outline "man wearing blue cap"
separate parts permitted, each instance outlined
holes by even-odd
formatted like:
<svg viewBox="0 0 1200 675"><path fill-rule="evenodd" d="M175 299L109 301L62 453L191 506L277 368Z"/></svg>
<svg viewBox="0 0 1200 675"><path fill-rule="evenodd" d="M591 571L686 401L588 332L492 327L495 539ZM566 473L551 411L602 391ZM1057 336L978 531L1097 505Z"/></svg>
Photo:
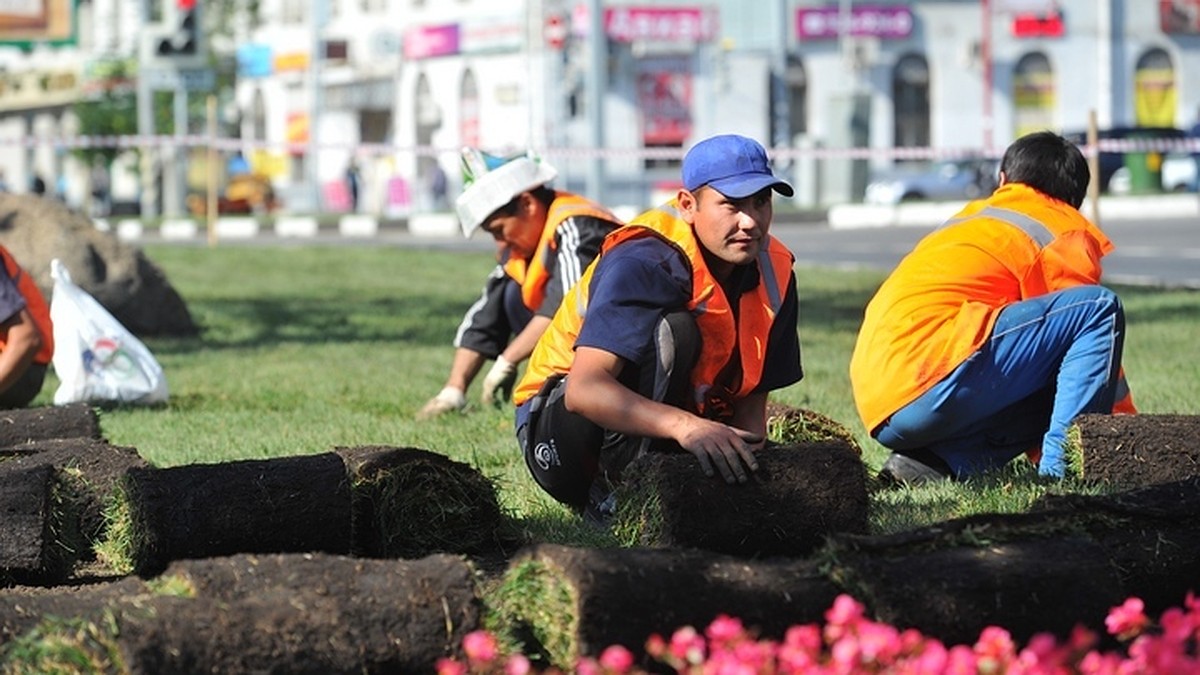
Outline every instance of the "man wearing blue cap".
<svg viewBox="0 0 1200 675"><path fill-rule="evenodd" d="M606 238L600 254L561 306L534 351L526 373L514 393L517 437L534 480L551 496L593 521L604 522L612 512L611 489L630 460L649 450L683 450L695 455L706 475L719 474L727 483L745 482L758 465L754 454L765 442L767 393L802 379L797 329L797 300L792 253L768 233L773 215L773 191L791 197L793 188L772 173L764 148L751 138L722 134L697 143L685 156L682 170L683 186L671 202L644 213Z"/></svg>
<svg viewBox="0 0 1200 675"><path fill-rule="evenodd" d="M417 419L427 419L466 408L466 391L487 360L494 362L483 378L480 400L485 405L494 405L506 399L516 382L518 365L527 358L566 293L597 254L603 237L622 223L610 211L578 195L552 189L548 184L558 175L552 166L529 153L506 157L490 155L468 147L461 153L465 188L456 201L456 209L464 235L469 237L477 230L484 230L496 240L499 264L489 276L477 301L467 310L456 334L454 359L444 387L417 412Z"/></svg>

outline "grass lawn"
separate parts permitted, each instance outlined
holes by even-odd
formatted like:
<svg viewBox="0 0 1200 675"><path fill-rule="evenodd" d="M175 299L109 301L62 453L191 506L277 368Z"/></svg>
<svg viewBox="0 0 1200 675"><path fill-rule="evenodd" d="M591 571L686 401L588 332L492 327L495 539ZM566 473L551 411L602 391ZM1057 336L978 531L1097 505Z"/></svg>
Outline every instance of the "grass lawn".
<svg viewBox="0 0 1200 675"><path fill-rule="evenodd" d="M468 394L473 403L467 414L416 423L412 414L441 387L452 357L451 341L464 309L473 301L494 261L486 254L371 246L223 245L215 248L153 245L145 250L184 298L203 333L192 339L151 339L146 342L166 371L172 398L163 408L104 410L100 420L106 439L135 449L157 466L319 453L336 446L389 445L425 448L474 465L496 482L503 507L536 539L566 543L611 544L539 491L528 476L512 434L512 405L497 409L479 407L477 386ZM776 400L826 414L854 430L865 450L864 460L875 470L886 452L868 438L855 414L847 375L849 358L863 308L883 274L798 268L801 303L799 324L806 378L777 395ZM1137 404L1146 413L1200 413L1200 373L1194 339L1200 293L1121 287L1128 318L1125 366ZM883 493L875 497L873 523L877 531L890 531L975 512L1020 510L1046 490L1092 490L1071 480L1048 487L1019 466L971 483ZM58 381L51 376L37 403L49 404Z"/></svg>

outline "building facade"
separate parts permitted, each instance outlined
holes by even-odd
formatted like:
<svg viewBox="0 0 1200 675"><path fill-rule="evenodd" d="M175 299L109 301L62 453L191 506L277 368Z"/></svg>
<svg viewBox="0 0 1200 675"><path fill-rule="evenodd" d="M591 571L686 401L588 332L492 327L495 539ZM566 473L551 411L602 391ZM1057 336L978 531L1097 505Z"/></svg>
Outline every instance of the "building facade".
<svg viewBox="0 0 1200 675"><path fill-rule="evenodd" d="M672 190L683 150L698 138L729 131L751 135L774 149L779 166L793 173L801 203L819 205L859 199L866 172L902 161L918 161L961 153L997 154L1017 136L1035 129L1083 130L1093 115L1101 127L1130 125L1192 127L1200 104L1200 0L924 0L897 1L736 0L261 0L253 27L218 41L213 49L238 61L236 87L226 115L254 169L269 174L292 208L346 209L345 175L352 164L361 174L363 194L359 208L384 214L443 208L459 187L457 148L474 144L496 152L534 148L560 169L560 186L590 194L612 205L647 206ZM77 46L0 54L6 78L65 62L85 88L87 64L106 55L137 54L135 26L146 18L126 6L132 0L82 2ZM48 101L33 114L0 95L0 164L11 181L28 176L30 162L55 169L44 148L27 151L11 140L32 134L70 134L70 122L53 113L64 105ZM593 31L604 34L603 49L594 48Z"/></svg>

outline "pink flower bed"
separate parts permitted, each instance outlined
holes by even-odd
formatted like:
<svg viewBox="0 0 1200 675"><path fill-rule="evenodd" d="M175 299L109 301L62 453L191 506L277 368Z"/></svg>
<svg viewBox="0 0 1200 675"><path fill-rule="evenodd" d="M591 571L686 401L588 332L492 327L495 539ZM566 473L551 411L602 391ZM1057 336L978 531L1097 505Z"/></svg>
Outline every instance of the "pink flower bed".
<svg viewBox="0 0 1200 675"><path fill-rule="evenodd" d="M690 626L678 629L669 639L651 634L645 645L646 652L655 662L684 675L765 675L782 674L851 675L874 673L914 675L964 674L995 675L1159 675L1200 673L1200 601L1189 591L1181 608L1167 609L1155 623L1145 614L1143 602L1135 597L1112 609L1106 620L1107 631L1125 644L1122 653L1097 651L1097 634L1078 626L1064 643L1049 634L1034 635L1024 647L1018 647L1005 628L985 627L975 645L947 646L912 629L902 630L866 618L863 606L848 595L840 595L825 615L824 627L813 624L792 626L781 641L758 639L736 618L719 615L702 634ZM437 665L439 675L558 673L557 669L536 671L527 656L501 653L494 635L478 630L463 639L464 661L443 658ZM580 675L643 674L630 650L618 645L605 649L598 658L581 659L571 671Z"/></svg>

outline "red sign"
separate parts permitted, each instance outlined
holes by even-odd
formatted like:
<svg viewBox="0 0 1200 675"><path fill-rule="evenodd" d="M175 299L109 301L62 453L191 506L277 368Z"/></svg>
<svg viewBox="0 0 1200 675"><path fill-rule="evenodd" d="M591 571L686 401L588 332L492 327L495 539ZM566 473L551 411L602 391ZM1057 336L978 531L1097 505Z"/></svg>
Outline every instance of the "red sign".
<svg viewBox="0 0 1200 675"><path fill-rule="evenodd" d="M555 50L561 50L564 46L568 33L568 29L565 22L561 16L557 15L551 15L546 20L544 31L544 35L548 46Z"/></svg>
<svg viewBox="0 0 1200 675"><path fill-rule="evenodd" d="M1160 0L1159 5L1160 28L1165 34L1180 34L1191 35L1200 34L1200 0Z"/></svg>
<svg viewBox="0 0 1200 675"><path fill-rule="evenodd" d="M626 6L605 8L604 13L605 33L612 39L619 42L649 41L656 42L698 42L712 40L717 32L717 19L715 9L696 7L673 8L657 7L637 7Z"/></svg>
<svg viewBox="0 0 1200 675"><path fill-rule="evenodd" d="M1055 13L1049 15L1019 14L1014 17L1012 23L1012 32L1014 37L1025 38L1062 37L1065 32L1064 24L1061 14Z"/></svg>

